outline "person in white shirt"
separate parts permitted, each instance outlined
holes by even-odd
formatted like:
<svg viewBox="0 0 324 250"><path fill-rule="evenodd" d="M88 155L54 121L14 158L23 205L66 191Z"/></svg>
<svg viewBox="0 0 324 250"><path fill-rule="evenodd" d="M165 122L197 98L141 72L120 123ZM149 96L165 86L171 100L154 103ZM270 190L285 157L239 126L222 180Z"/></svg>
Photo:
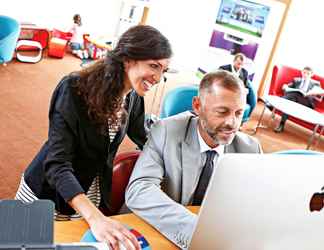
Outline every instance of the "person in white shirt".
<svg viewBox="0 0 324 250"><path fill-rule="evenodd" d="M82 59L84 58L88 58L88 54L84 47L84 41L83 36L84 34L82 24L81 17L79 14L75 14L73 17L74 24L73 25L69 32L72 34L72 37L69 44L73 54L77 55L78 57Z"/></svg>
<svg viewBox="0 0 324 250"><path fill-rule="evenodd" d="M205 75L200 84L199 95L193 98L192 106L195 114L188 111L156 122L151 129L147 142L142 153L137 161L129 182L126 193L126 205L136 214L149 223L183 250L188 248L196 224L197 216L188 210L185 206L192 205L201 205L214 165L217 172L217 158L224 153L262 153L261 146L255 138L238 131L240 126L246 102L246 91L241 80L234 75L224 70L220 70Z"/></svg>
<svg viewBox="0 0 324 250"><path fill-rule="evenodd" d="M241 79L243 82L246 88L248 88L249 83L248 82L248 72L243 66L245 58L245 55L242 53L238 53L234 55L233 63L231 64L223 65L218 68L221 69L231 72Z"/></svg>

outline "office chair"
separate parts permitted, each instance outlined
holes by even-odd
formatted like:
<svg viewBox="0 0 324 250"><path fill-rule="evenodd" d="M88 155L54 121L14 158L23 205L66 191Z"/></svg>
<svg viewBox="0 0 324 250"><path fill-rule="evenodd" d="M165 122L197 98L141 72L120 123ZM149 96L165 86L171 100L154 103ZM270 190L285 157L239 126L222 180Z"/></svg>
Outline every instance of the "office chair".
<svg viewBox="0 0 324 250"><path fill-rule="evenodd" d="M248 90L249 92L247 96L247 101L243 116L242 120L242 124L243 123L249 120L250 116L251 116L252 112L256 106L257 100L256 92L255 91L252 86L250 81L248 81Z"/></svg>
<svg viewBox="0 0 324 250"><path fill-rule="evenodd" d="M20 31L20 26L18 22L14 19L9 17L0 15L0 64L4 64L4 65L12 59L16 46Z"/></svg>
<svg viewBox="0 0 324 250"><path fill-rule="evenodd" d="M322 152L309 150L297 149L292 149L290 150L286 150L274 152L276 154L285 154L302 155L319 155L323 154L324 156L324 153Z"/></svg>
<svg viewBox="0 0 324 250"><path fill-rule="evenodd" d="M128 184L129 179L134 167L138 157L141 151L132 151L130 152L124 152L117 155L114 160L113 167L112 185L111 190L111 195L110 200L111 202L109 212L103 211L105 213L112 215L117 214L123 205L125 201L125 197L124 196L126 188Z"/></svg>
<svg viewBox="0 0 324 250"><path fill-rule="evenodd" d="M160 113L160 119L165 118L188 110L192 110L192 101L193 97L198 95L198 91L199 87L200 86L192 84L194 85L181 86L173 89L168 92L163 99L162 107Z"/></svg>

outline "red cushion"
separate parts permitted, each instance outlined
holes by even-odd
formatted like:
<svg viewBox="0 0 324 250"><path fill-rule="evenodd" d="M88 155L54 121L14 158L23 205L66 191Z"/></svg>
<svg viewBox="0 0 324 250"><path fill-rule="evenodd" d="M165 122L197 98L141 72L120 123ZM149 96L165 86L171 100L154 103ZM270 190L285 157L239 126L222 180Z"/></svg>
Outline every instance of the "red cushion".
<svg viewBox="0 0 324 250"><path fill-rule="evenodd" d="M110 206L111 208L110 214L117 214L120 209L125 201L125 191L128 184L129 179L134 167L138 157L141 151L134 151L132 152L127 152L121 153L116 156L114 160L113 175L112 179L111 202Z"/></svg>

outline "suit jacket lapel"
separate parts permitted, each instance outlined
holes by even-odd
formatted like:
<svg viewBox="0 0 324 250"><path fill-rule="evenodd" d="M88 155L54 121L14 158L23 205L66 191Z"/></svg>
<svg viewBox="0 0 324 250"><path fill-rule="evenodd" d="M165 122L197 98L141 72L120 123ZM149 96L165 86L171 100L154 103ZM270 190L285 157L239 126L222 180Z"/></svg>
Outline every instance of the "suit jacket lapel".
<svg viewBox="0 0 324 250"><path fill-rule="evenodd" d="M233 143L224 146L224 153L233 153L237 152L236 148L234 143L232 142Z"/></svg>
<svg viewBox="0 0 324 250"><path fill-rule="evenodd" d="M191 196L194 192L197 183L199 178L198 173L199 166L201 161L201 154L196 152L200 152L200 148L197 131L197 122L199 118L195 117L188 121L188 126L185 140L183 141L181 146L182 168L182 189L181 204L188 204L190 200Z"/></svg>

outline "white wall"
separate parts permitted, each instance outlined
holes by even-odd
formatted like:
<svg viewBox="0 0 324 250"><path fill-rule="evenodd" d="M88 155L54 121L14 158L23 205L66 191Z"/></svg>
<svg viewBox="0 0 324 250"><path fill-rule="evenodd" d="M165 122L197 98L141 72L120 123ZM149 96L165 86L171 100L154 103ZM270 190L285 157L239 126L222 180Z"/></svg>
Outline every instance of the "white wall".
<svg viewBox="0 0 324 250"><path fill-rule="evenodd" d="M35 23L39 26L45 27L50 29L55 28L65 30L67 31L73 24L73 15L77 13L81 15L85 31L95 34L114 36L120 12L121 0L99 0L91 1L69 0L44 1L40 0L30 0L26 1L16 0L11 0L9 1L1 1L0 8L0 15L7 15L15 18L19 21Z"/></svg>
<svg viewBox="0 0 324 250"><path fill-rule="evenodd" d="M169 0L152 0L147 23L159 28L170 40L174 51L173 65L180 70L196 70L208 45L220 0L183 1ZM16 18L20 21L32 22L44 27L67 29L71 26L73 14L80 13L82 17L85 28L91 32L101 34L114 35L119 17L122 0L98 0L85 2L73 0L57 0L52 2L37 0L22 1L18 0L11 0L1 2L0 14L8 15ZM288 16L274 59L275 64L284 64L300 68L306 65L314 66L315 71L324 75L324 70L322 66L322 55L324 55L324 48L319 34L323 32L321 27L323 15L324 2L316 0L293 0Z"/></svg>
<svg viewBox="0 0 324 250"><path fill-rule="evenodd" d="M219 54L213 53L209 48L209 44L213 29L216 28L215 22L221 0L182 1L166 0L153 0L149 14L148 23L160 29L170 40L174 50L173 66L177 69L191 71L196 71L199 66L208 71L216 69L221 65L233 61L224 61ZM278 29L280 20L284 9L284 5L278 1L270 0L254 0L257 2L270 6L271 10L262 39L251 40L260 43L253 66L253 72L255 72L253 83L255 89L258 89L275 37L274 35ZM242 37L240 34L236 36ZM236 31L229 31L233 33Z"/></svg>
<svg viewBox="0 0 324 250"><path fill-rule="evenodd" d="M324 72L323 57L324 53L323 38L322 40L323 35L324 1L310 0L305 1L301 0L293 0L287 18L286 24L283 30L274 59L274 63L286 65L298 68L302 68L303 66L308 65L314 68L315 72L323 76L324 76Z"/></svg>
<svg viewBox="0 0 324 250"><path fill-rule="evenodd" d="M154 26L159 29L162 33L168 37L173 47L174 55L172 62L175 68L182 70L196 70L199 64L201 54L203 54L208 46L211 35L217 8L219 0L182 1L170 0L152 0L147 23Z"/></svg>

